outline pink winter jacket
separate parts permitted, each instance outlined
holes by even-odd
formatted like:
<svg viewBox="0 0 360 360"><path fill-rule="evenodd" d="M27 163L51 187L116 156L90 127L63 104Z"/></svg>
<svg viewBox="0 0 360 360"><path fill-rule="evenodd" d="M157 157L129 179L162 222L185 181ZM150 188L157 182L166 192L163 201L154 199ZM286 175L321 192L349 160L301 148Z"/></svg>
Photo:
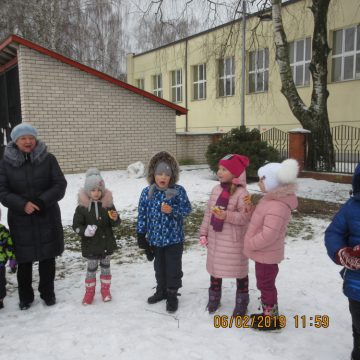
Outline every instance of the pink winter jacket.
<svg viewBox="0 0 360 360"><path fill-rule="evenodd" d="M270 192L265 194L256 207L252 215L250 223L245 236L244 254L254 261L265 264L279 264L284 258L284 241L287 230L287 226L291 216L291 212L297 207L298 203L295 193L295 184L291 184L278 187Z"/></svg>
<svg viewBox="0 0 360 360"><path fill-rule="evenodd" d="M245 213L244 197L249 194L246 188L246 176L245 172L239 177L240 185L232 196L230 196L229 203L227 207L227 215L221 232L215 232L211 224L211 207L215 206L217 200L222 191L221 185L216 185L212 191L205 212L202 224L200 228L200 236L204 235L208 237L207 258L207 270L210 275L219 278L242 278L248 275L248 258L243 255L243 239L252 213Z"/></svg>

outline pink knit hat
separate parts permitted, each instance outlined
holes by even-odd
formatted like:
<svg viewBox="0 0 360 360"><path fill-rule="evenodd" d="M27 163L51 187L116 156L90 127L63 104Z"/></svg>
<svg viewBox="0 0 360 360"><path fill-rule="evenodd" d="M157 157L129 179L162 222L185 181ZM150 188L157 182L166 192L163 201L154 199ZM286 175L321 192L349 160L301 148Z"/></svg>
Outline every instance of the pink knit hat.
<svg viewBox="0 0 360 360"><path fill-rule="evenodd" d="M248 166L250 162L248 158L248 157L242 155L236 154L231 154L227 155L219 161L219 165L221 165L232 173L235 177L239 177Z"/></svg>

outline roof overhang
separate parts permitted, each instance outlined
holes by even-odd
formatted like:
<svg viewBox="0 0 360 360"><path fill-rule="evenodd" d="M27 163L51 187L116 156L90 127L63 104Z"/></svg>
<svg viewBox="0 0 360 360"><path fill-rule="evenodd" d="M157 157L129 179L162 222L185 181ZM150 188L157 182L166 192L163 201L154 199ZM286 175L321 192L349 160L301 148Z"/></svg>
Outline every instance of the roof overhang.
<svg viewBox="0 0 360 360"><path fill-rule="evenodd" d="M60 54L39 45L16 35L12 35L0 44L0 74L17 64L17 52L19 45L23 45L40 53L60 61L92 75L140 95L176 111L176 115L183 115L187 114L188 110L164 99L158 97L153 94L126 83L111 76L73 60Z"/></svg>

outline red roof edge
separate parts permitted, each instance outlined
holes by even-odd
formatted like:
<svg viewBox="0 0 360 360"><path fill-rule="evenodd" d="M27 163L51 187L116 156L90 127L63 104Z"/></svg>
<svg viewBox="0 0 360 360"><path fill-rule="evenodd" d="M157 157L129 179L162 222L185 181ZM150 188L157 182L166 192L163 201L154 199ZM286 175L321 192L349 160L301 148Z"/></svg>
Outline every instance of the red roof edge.
<svg viewBox="0 0 360 360"><path fill-rule="evenodd" d="M71 59L53 51L45 48L37 44L23 38L17 35L12 35L0 44L0 51L11 43L15 42L22 45L67 64L109 82L128 90L150 99L158 103L166 106L176 111L176 115L184 115L188 113L188 109L184 108L164 99L158 97L150 93L140 89L92 68Z"/></svg>

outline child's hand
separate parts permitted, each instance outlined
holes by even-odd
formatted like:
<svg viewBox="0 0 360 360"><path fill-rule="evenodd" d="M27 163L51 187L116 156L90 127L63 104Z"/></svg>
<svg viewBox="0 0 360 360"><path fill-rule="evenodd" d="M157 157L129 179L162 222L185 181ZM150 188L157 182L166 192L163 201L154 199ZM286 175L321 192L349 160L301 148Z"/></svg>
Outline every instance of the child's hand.
<svg viewBox="0 0 360 360"><path fill-rule="evenodd" d="M216 206L215 206L211 208L212 214L214 214L215 217L221 220L225 220L227 215L226 211L220 207Z"/></svg>
<svg viewBox="0 0 360 360"><path fill-rule="evenodd" d="M249 195L244 196L243 201L244 201L244 205L245 213L252 213L254 209L254 206L252 202L252 197L249 193Z"/></svg>
<svg viewBox="0 0 360 360"><path fill-rule="evenodd" d="M207 236L203 235L201 236L200 236L199 240L199 244L203 246L206 246L207 248L208 242Z"/></svg>
<svg viewBox="0 0 360 360"><path fill-rule="evenodd" d="M112 219L114 221L116 221L118 219L118 215L117 211L113 210L109 210L108 213L108 214L111 220Z"/></svg>
<svg viewBox="0 0 360 360"><path fill-rule="evenodd" d="M172 207L169 205L165 203L162 203L161 207L161 211L166 214L170 214L172 211Z"/></svg>

